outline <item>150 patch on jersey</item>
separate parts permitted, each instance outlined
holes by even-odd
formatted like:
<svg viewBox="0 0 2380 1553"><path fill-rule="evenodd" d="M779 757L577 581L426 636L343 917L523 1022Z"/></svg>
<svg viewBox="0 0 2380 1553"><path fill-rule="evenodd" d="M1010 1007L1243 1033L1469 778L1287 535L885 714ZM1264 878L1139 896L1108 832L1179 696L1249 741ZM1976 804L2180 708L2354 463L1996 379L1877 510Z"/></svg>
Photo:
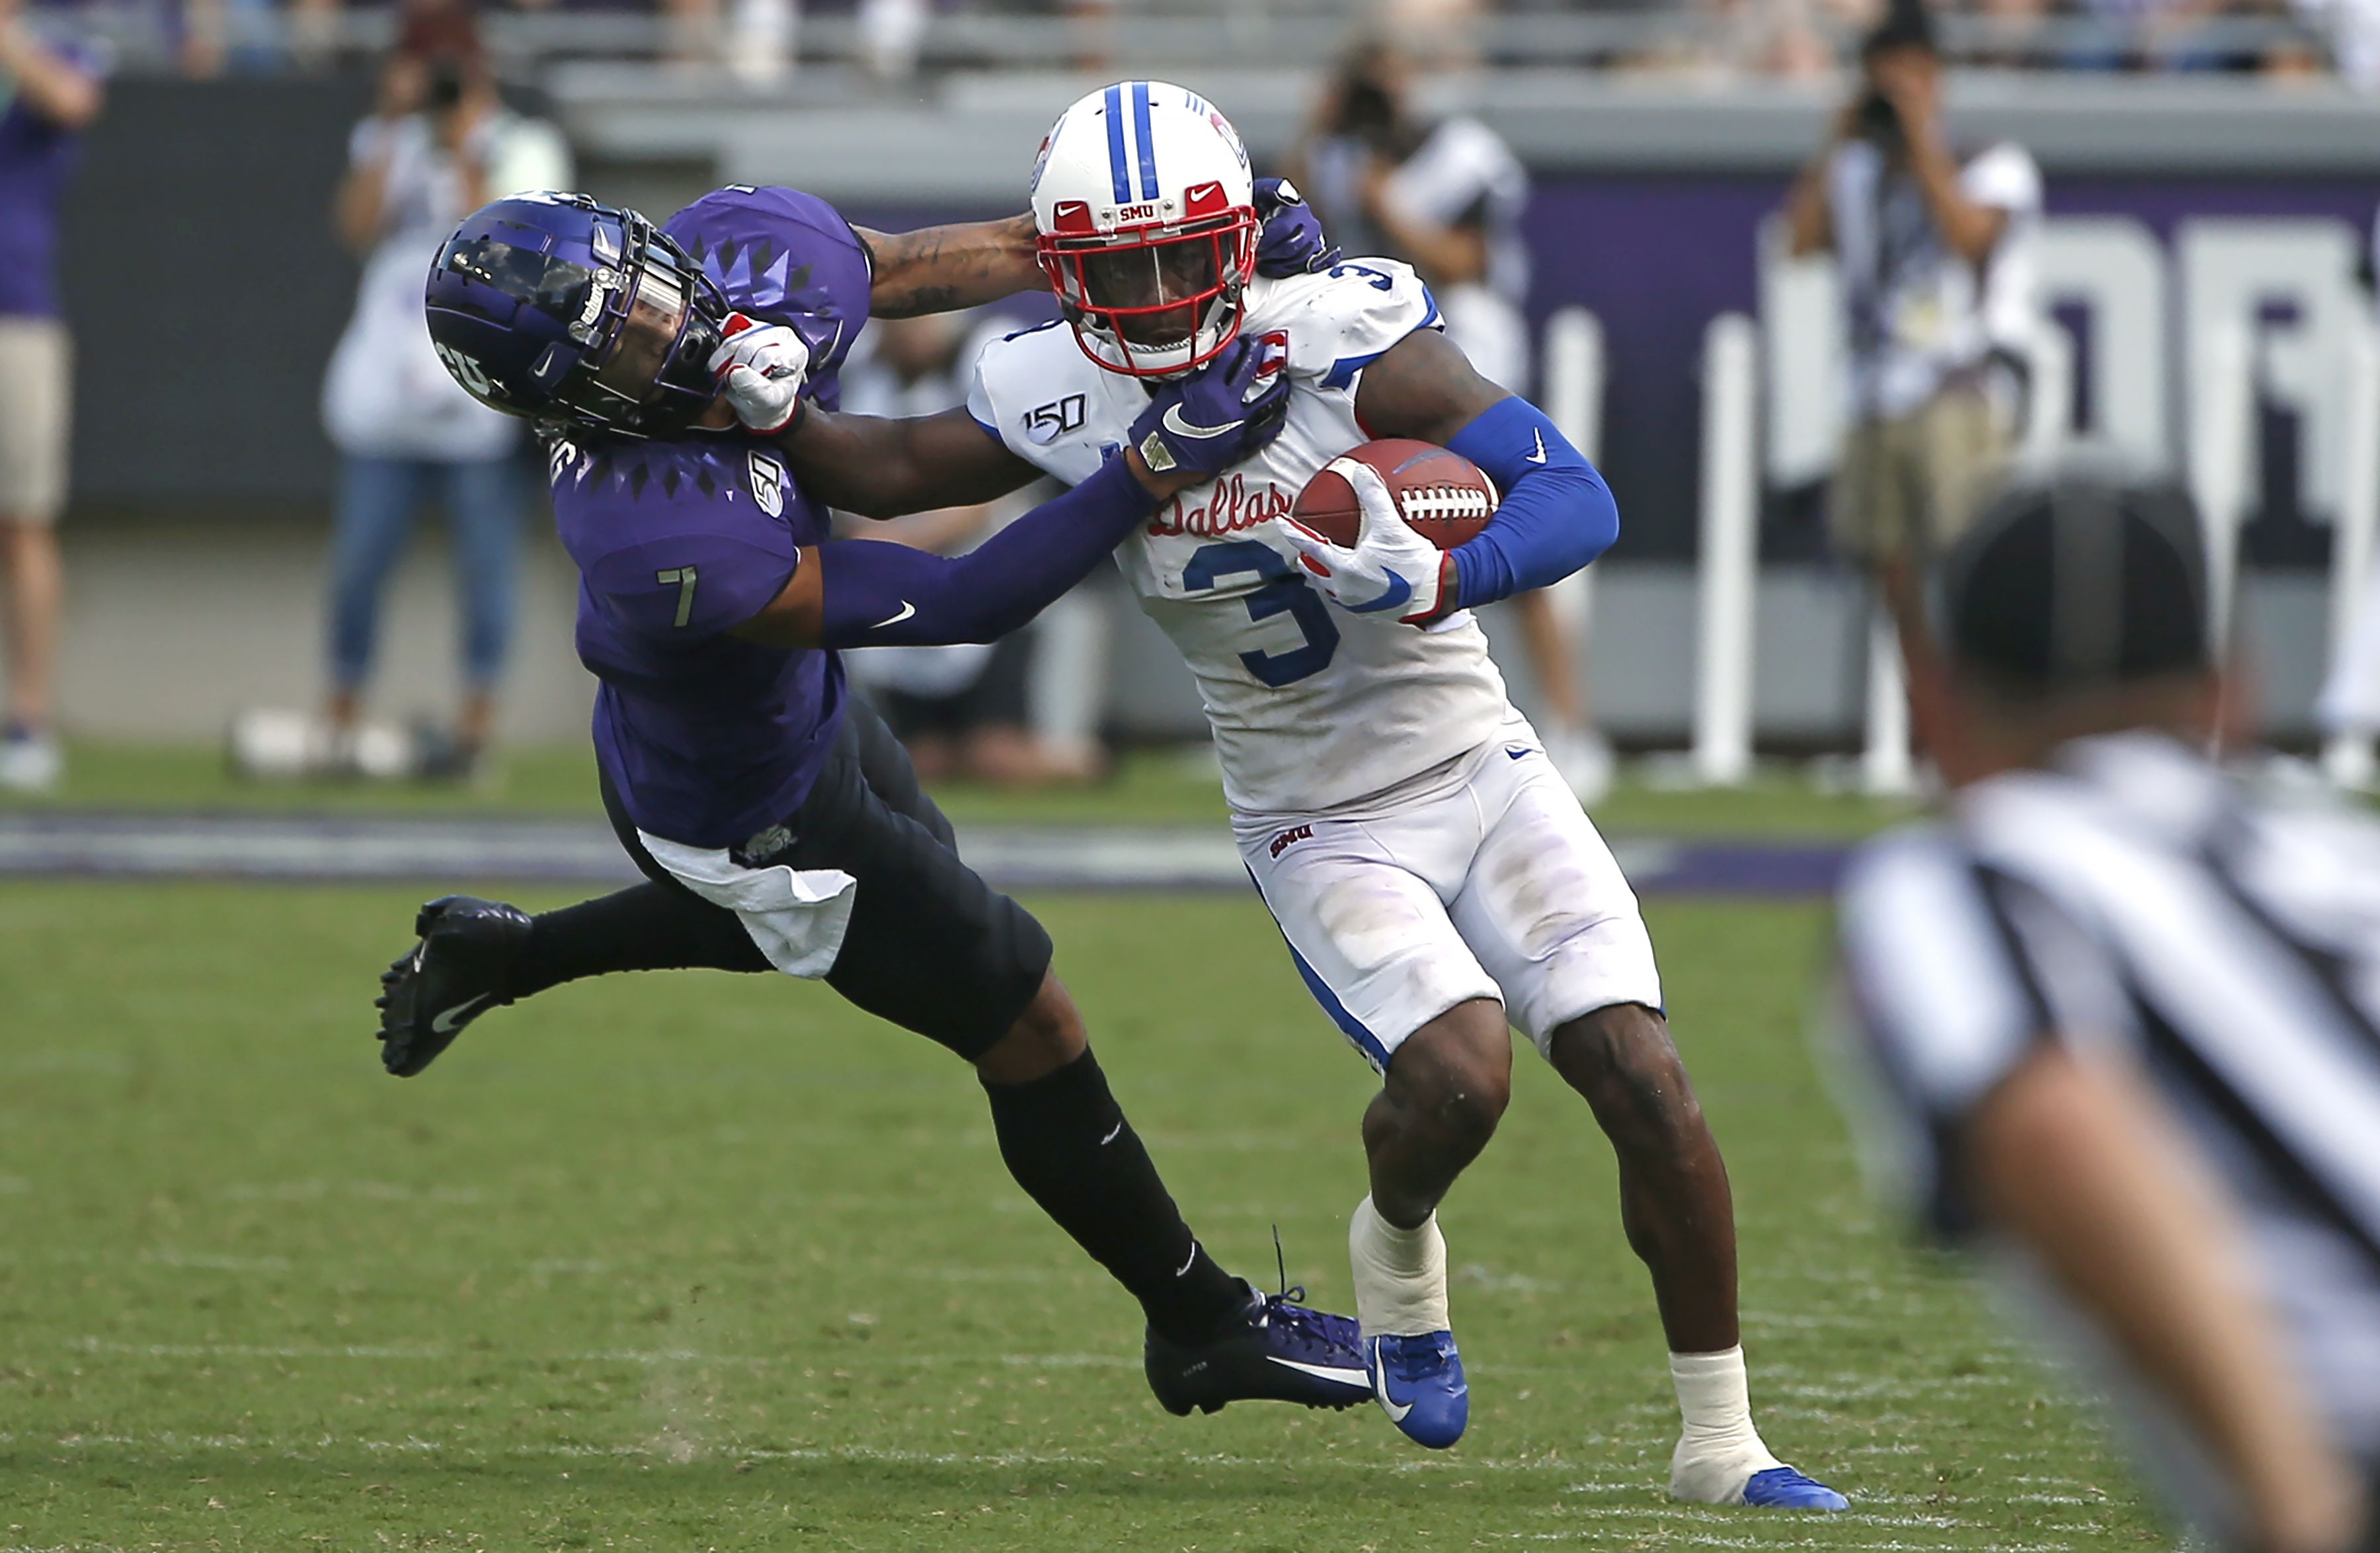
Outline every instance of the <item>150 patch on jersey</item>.
<svg viewBox="0 0 2380 1553"><path fill-rule="evenodd" d="M761 511L771 518L780 516L783 511L786 477L783 467L776 460L755 450L747 455L750 488L756 503Z"/></svg>
<svg viewBox="0 0 2380 1553"><path fill-rule="evenodd" d="M1087 420L1087 395L1077 393L1035 407L1025 414L1024 426L1027 438L1038 445L1047 445L1061 436L1080 430Z"/></svg>

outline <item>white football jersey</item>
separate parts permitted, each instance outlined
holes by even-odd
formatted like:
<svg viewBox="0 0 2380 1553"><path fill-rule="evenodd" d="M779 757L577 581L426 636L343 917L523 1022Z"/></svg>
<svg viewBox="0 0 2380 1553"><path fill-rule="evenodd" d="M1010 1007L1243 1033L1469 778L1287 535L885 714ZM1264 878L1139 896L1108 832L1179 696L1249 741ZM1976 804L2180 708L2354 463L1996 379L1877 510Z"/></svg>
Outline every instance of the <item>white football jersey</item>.
<svg viewBox="0 0 2380 1553"><path fill-rule="evenodd" d="M1355 390L1363 368L1417 328L1438 326L1437 305L1411 268L1390 260L1343 262L1325 273L1249 283L1244 332L1283 351L1293 387L1285 429L1264 451L1216 480L1180 494L1118 550L1118 560L1148 614L1169 634L1196 678L1222 764L1227 800L1241 813L1303 814L1342 807L1392 786L1497 737L1510 703L1480 626L1464 612L1424 631L1382 615L1349 613L1307 587L1281 522L1307 481L1330 459L1369 439L1355 420ZM1120 446L1149 401L1142 384L1087 360L1062 322L989 342L978 358L968 406L975 419L1018 455L1070 485L1087 478Z"/></svg>

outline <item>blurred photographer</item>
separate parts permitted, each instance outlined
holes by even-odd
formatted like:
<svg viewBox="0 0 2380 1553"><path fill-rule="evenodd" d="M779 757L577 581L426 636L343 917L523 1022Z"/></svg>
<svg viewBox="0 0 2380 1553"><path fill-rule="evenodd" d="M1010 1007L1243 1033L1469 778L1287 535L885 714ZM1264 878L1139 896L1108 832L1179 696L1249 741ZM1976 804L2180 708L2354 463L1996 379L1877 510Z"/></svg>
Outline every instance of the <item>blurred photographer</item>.
<svg viewBox="0 0 2380 1553"><path fill-rule="evenodd" d="M1961 160L1946 140L1939 103L1942 67L1930 15L1921 0L1893 0L1890 11L1863 42L1859 85L1825 146L1799 176L1787 206L1794 255L1832 252L1840 271L1846 324L1850 423L1829 504L1837 552L1873 572L1903 556L1916 564L1947 546L1964 528L1979 495L2013 449L2026 398L2042 185L2037 164L2022 147L2005 140Z"/></svg>
<svg viewBox="0 0 2380 1553"><path fill-rule="evenodd" d="M1521 223L1531 193L1527 171L1501 138L1478 119L1460 115L1431 122L1414 113L1414 61L1394 44L1372 40L1350 52L1327 87L1291 160L1293 176L1314 203L1331 238L1350 255L1381 254L1404 260L1422 273L1440 308L1448 334L1485 377L1518 394L1530 392L1531 348L1524 311L1532 262ZM1545 713L1539 723L1548 755L1584 801L1598 798L1611 778L1612 754L1590 724L1575 634L1541 592L1514 598L1511 608L1532 662Z"/></svg>
<svg viewBox="0 0 2380 1553"><path fill-rule="evenodd" d="M492 734L497 683L508 650L524 483L516 458L519 422L477 404L437 359L425 323L422 283L440 243L463 214L505 194L572 184L572 161L557 129L507 110L485 65L474 55L426 57L400 51L385 65L377 111L353 132L349 168L334 199L334 218L341 237L365 260L356 310L331 360L322 397L325 426L343 456L332 558L327 763L336 770L356 768L358 715L376 642L381 601L420 505L437 501L448 524L463 619L464 705L450 741L442 740L426 775L468 775Z"/></svg>

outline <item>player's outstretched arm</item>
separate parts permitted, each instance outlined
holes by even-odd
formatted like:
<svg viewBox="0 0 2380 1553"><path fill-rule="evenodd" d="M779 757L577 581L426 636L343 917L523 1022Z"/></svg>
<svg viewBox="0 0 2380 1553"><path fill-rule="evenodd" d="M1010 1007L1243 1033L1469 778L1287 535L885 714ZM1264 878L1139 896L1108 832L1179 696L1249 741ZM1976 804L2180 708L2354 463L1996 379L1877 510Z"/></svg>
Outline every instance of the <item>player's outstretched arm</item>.
<svg viewBox="0 0 2380 1553"><path fill-rule="evenodd" d="M817 408L807 396L809 347L789 325L764 325L739 313L729 316L723 341L708 362L723 397L744 429L774 440L805 490L814 498L844 511L873 518L982 504L1027 484L1038 473L960 410L935 417L892 419L838 415Z"/></svg>
<svg viewBox="0 0 2380 1553"><path fill-rule="evenodd" d="M1088 574L1172 489L1172 484L1151 473L1132 449L1108 461L1099 473L1031 512L964 555L945 556L886 541L840 540L803 549L793 577L772 604L729 634L768 645L795 649L990 642L1021 626Z"/></svg>
<svg viewBox="0 0 2380 1553"><path fill-rule="evenodd" d="M872 267L871 312L877 317L903 317L964 309L1047 286L1036 259L1037 231L1031 213L994 221L931 226L900 234L853 227L869 253ZM1336 261L1338 250L1328 246L1318 221L1294 188L1281 178L1257 179L1256 204L1262 224L1257 259L1258 273L1276 277L1305 273Z"/></svg>
<svg viewBox="0 0 2380 1553"><path fill-rule="evenodd" d="M730 634L769 645L801 648L992 641L1023 625L1095 568L1161 502L1241 461L1277 436L1287 411L1288 381L1254 341L1241 341L1203 370L1161 391L1132 429L1128 445L1092 476L961 556L941 556L902 546L868 540L837 541L801 550L793 576L772 603ZM969 420L969 435L989 441Z"/></svg>
<svg viewBox="0 0 2380 1553"><path fill-rule="evenodd" d="M897 318L968 309L1044 285L1035 257L1036 229L1030 213L990 222L945 224L895 234L854 227L870 255L873 277L870 304L873 316Z"/></svg>
<svg viewBox="0 0 2380 1553"><path fill-rule="evenodd" d="M1434 329L1410 334L1363 371L1357 386L1357 415L1362 425L1375 437L1408 437L1439 443L1463 455L1488 475L1502 495L1495 516L1479 536L1442 557L1436 605L1429 619L1549 585L1594 562L1616 539L1620 526L1616 504L1599 474L1537 407L1481 377L1455 346Z"/></svg>
<svg viewBox="0 0 2380 1553"><path fill-rule="evenodd" d="M953 506L979 504L1021 488L1040 475L1036 467L1012 453L962 408L927 417L890 419L826 412L808 406L790 432L778 443L804 491L836 509L869 518L886 518Z"/></svg>

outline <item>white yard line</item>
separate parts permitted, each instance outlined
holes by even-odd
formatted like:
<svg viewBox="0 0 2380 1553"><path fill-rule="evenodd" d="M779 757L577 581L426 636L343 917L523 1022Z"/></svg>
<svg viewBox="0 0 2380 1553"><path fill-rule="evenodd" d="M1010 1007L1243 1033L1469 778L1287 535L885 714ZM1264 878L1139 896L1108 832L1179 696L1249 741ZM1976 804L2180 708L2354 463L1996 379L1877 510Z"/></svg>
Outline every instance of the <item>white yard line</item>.
<svg viewBox="0 0 2380 1553"><path fill-rule="evenodd" d="M1142 1360L1126 1353L954 1353L872 1351L861 1346L825 1354L709 1353L691 1349L609 1348L588 1351L507 1351L500 1354L459 1351L435 1344L358 1344L143 1343L85 1335L62 1345L72 1352L164 1359L341 1360L486 1363L496 1358L512 1365L577 1364L755 1367L795 1365L825 1373L880 1366L935 1368L1138 1369ZM1961 1397L1978 1390L2010 1389L2010 1382L1997 1377L1973 1376L1865 1382L1847 1379L1839 1387L1804 1384L1767 1386L1764 1393L1814 1402L1887 1396L1912 1399ZM1589 1365L1470 1365L1473 1374L1488 1378L1575 1377L1589 1373ZM1674 1405L1665 1400L1623 1403L1615 1411L1622 1416L1666 1420L1674 1416ZM1767 1409L1774 1416L1804 1415L1814 1410L1787 1403Z"/></svg>
<svg viewBox="0 0 2380 1553"><path fill-rule="evenodd" d="M1575 1463L1554 1461L1460 1459L1420 1457L1391 1461L1360 1461L1326 1455L1300 1461L1215 1453L1124 1459L1075 1451L943 1452L856 1445L809 1448L747 1446L730 1441L702 1449L697 1455L732 1462L833 1462L1001 1468L1044 1466L1114 1467L1136 1473L1187 1468L1212 1468L1295 1473L1310 1470L1398 1474L1446 1472L1518 1474L1576 1472ZM230 1435L72 1433L60 1436L0 1430L0 1445L87 1450L94 1448L237 1452L306 1459L314 1454L350 1450L373 1454L448 1454L468 1460L516 1459L677 1461L681 1454L663 1442L646 1441L608 1446L558 1444L509 1446L494 1450L416 1437L389 1440L326 1435L286 1439Z"/></svg>
<svg viewBox="0 0 2380 1553"><path fill-rule="evenodd" d="M67 809L0 813L0 875L196 877L320 880L491 879L608 885L636 880L636 869L602 822L494 816L93 813ZM963 837L967 862L1000 888L1208 889L1245 893L1247 879L1237 848L1221 824L970 825ZM1823 891L1825 871L1811 872L1812 855L1837 853L1840 843L1820 841L1678 843L1646 838L1613 838L1612 850L1639 893L1658 893L1693 875L1708 887L1744 889L1757 897Z"/></svg>
<svg viewBox="0 0 2380 1553"><path fill-rule="evenodd" d="M1727 1524L1742 1515L1742 1510L1670 1503L1639 1507L1570 1505L1544 1512L1551 1517L1562 1519L1577 1518L1593 1520L1647 1519L1696 1525ZM1914 1529L1952 1530L1973 1529L1973 1523L1952 1516L1924 1514L1879 1514L1858 1510L1828 1515L1828 1525L1860 1525Z"/></svg>
<svg viewBox="0 0 2380 1553"><path fill-rule="evenodd" d="M169 1247L145 1249L138 1256L141 1262L176 1269L196 1269L239 1273L285 1272L292 1270L292 1262L287 1258L273 1256L252 1256L225 1254L185 1251Z"/></svg>
<svg viewBox="0 0 2380 1553"><path fill-rule="evenodd" d="M235 1435L73 1433L59 1435L0 1430L0 1445L67 1451L126 1450L265 1455L304 1462L342 1453L451 1457L467 1462L496 1460L623 1461L684 1465L705 1460L738 1463L833 1463L1012 1470L1023 1468L1116 1468L1140 1474L1194 1469L1398 1475L1449 1473L1510 1474L1575 1474L1578 1463L1561 1460L1414 1457L1399 1460L1355 1460L1326 1454L1299 1461L1216 1453L1123 1458L1072 1450L941 1451L862 1445L782 1447L657 1439L613 1445L554 1444L487 1447L417 1437L383 1439L327 1434L285 1438ZM1875 1511L1864 1507L1903 1502L1891 1495L1862 1495L1852 1511L1812 1519L1813 1535L1722 1536L1718 1528L1753 1523L1779 1524L1757 1511L1662 1502L1640 1506L1566 1504L1535 1514L1620 1523L1500 1535L1518 1542L1645 1542L1648 1537L1674 1535L1696 1547L1750 1548L1811 1547L1848 1553L1949 1553L1970 1547L1981 1553L2071 1553L2068 1542L1922 1542L1844 1538L1842 1529L1973 1532L1980 1525L1953 1516ZM1659 1493L1658 1485L1649 1478L1644 1482L1572 1481L1561 1493ZM2105 1506L2106 1500L2038 1496L2043 1501Z"/></svg>
<svg viewBox="0 0 2380 1553"><path fill-rule="evenodd" d="M1689 1541L1694 1547L1766 1548L1804 1547L1828 1549L1832 1553L1949 1553L1952 1549L1974 1548L1980 1553L2070 1553L2071 1545L2064 1542L1989 1543L1917 1543L1900 1540L1866 1541L1846 1540L1826 1534L1796 1537L1726 1537L1694 1534ZM1645 1532L1619 1529L1585 1528L1573 1531L1535 1533L1514 1532L1500 1534L1509 1540L1537 1542L1591 1541L1622 1541L1640 1547L1647 1540ZM1828 1524L1841 1521L1841 1516L1816 1518Z"/></svg>
<svg viewBox="0 0 2380 1553"><path fill-rule="evenodd" d="M567 1352L465 1353L436 1345L178 1343L135 1343L90 1336L67 1341L63 1346L71 1352L168 1359L243 1358L273 1360L466 1361L480 1365L497 1357L513 1364L623 1364L642 1365L795 1366L827 1372L881 1365L919 1367L1140 1368L1143 1361L1135 1355L1078 1353L966 1354L871 1353L856 1349L830 1357L706 1353L693 1350L625 1348Z"/></svg>

